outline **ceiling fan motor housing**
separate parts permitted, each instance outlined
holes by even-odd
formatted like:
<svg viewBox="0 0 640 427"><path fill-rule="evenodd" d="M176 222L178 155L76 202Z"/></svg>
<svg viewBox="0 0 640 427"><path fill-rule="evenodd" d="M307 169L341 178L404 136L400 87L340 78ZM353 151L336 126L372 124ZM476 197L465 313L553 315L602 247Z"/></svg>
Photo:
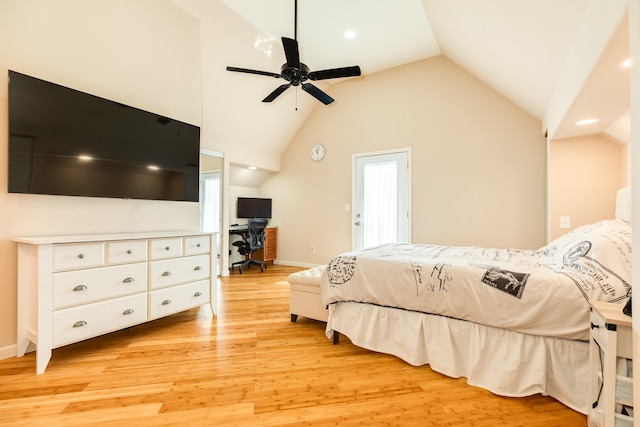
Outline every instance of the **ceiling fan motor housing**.
<svg viewBox="0 0 640 427"><path fill-rule="evenodd" d="M308 74L310 70L306 64L300 63L300 68L290 67L286 63L281 66L281 77L288 81L294 86L298 86L309 78Z"/></svg>

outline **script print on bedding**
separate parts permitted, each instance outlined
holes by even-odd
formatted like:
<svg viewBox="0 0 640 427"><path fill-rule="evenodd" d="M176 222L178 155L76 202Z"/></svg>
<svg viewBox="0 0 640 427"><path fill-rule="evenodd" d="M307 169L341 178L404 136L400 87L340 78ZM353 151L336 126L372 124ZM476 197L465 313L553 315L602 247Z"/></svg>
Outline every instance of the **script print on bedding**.
<svg viewBox="0 0 640 427"><path fill-rule="evenodd" d="M469 247L452 247L412 244L389 244L341 255L331 260L322 278L322 302L327 305L341 301L353 301L447 316L530 334L582 340L588 340L589 311L588 298L616 302L627 298L630 294L630 247L631 232L628 223L610 221L580 229L538 250L497 249ZM350 265L348 270L332 267L346 264Z"/></svg>

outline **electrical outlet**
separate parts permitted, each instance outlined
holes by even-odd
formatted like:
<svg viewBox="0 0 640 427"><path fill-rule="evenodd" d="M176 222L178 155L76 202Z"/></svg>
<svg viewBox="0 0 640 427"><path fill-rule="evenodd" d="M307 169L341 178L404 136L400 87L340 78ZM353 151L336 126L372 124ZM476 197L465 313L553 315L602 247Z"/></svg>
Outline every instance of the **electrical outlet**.
<svg viewBox="0 0 640 427"><path fill-rule="evenodd" d="M315 255L316 251L315 247L314 246L310 246L309 249L310 254L311 254Z"/></svg>
<svg viewBox="0 0 640 427"><path fill-rule="evenodd" d="M570 216L561 216L560 219L560 228L563 229L568 229L571 227L570 224Z"/></svg>

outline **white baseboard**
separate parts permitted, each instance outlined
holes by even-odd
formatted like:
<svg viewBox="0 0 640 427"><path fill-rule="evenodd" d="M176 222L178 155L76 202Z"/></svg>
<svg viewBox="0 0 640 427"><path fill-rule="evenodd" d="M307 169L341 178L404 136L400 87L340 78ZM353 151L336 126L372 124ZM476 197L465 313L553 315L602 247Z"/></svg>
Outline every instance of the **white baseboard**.
<svg viewBox="0 0 640 427"><path fill-rule="evenodd" d="M310 268L319 266L324 264L317 264L303 263L291 261L274 260L273 264L280 265L290 266L297 267L301 267Z"/></svg>
<svg viewBox="0 0 640 427"><path fill-rule="evenodd" d="M17 346L15 343L14 345L10 345L5 347L0 348L0 360L9 359L7 358L15 357L17 354Z"/></svg>

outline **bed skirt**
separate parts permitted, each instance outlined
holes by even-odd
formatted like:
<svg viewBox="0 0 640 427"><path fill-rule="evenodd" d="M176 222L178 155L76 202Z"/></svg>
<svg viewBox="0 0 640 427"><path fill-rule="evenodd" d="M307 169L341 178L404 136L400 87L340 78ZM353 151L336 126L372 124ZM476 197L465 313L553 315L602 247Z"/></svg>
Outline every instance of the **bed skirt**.
<svg viewBox="0 0 640 427"><path fill-rule="evenodd" d="M454 378L465 377L468 384L486 389L498 395L513 397L520 397L538 394L549 395L576 411L586 414L588 406L589 385L589 342L531 335L481 325L457 319L374 305L349 302L339 302L329 306L329 314L326 330L327 337L331 338L336 331L347 336L355 345L378 352L394 355L415 366L428 364L435 371Z"/></svg>

